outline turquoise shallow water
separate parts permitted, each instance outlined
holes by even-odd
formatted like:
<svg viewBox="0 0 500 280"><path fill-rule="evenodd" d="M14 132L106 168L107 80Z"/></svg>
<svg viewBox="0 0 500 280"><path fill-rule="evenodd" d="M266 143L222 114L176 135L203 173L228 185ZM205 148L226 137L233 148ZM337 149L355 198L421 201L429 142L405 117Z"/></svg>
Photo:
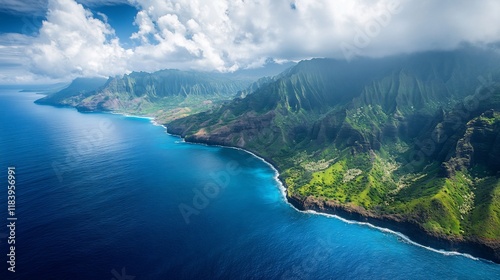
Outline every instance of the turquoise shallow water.
<svg viewBox="0 0 500 280"><path fill-rule="evenodd" d="M182 143L181 139L166 134L163 127L152 125L149 120L108 114L82 114L72 109L37 105L33 102L39 95L4 91L0 95L0 171L0 182L7 182L7 166L15 166L17 186L16 274L7 273L6 227L2 226L0 232L1 279L126 279L127 275L144 279L500 279L500 265L459 255L440 253L411 244L397 235L370 227L316 214L298 212L285 202L275 178L275 173L266 163L247 153L239 150ZM0 221L6 222L6 188L0 194Z"/></svg>

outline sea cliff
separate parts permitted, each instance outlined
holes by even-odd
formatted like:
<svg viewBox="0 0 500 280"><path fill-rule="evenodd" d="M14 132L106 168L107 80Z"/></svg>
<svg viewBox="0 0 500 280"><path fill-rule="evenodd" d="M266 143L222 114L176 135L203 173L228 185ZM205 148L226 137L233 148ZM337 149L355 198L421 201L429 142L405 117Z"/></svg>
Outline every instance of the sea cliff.
<svg viewBox="0 0 500 280"><path fill-rule="evenodd" d="M322 199L311 196L304 197L286 192L286 199L292 206L301 211L313 211L319 213L334 215L344 219L354 221L366 223L376 227L383 228L402 234L415 243L438 250L448 251L445 253L451 253L456 252L468 254L474 257L489 260L500 264L500 242L495 241L487 242L483 240L467 238L458 238L434 233L427 230L416 221L399 214L380 214L367 210L362 207L350 204L343 204L330 200ZM224 146L238 148L246 150L244 146L232 145L223 139L219 139L191 136L187 137L181 133L183 130L176 127L167 126L167 131L169 134L176 135L183 138L187 142L203 144ZM254 150L247 150L260 157L273 166L280 172L280 165L274 160ZM280 173L278 178L286 189L287 187L286 182Z"/></svg>

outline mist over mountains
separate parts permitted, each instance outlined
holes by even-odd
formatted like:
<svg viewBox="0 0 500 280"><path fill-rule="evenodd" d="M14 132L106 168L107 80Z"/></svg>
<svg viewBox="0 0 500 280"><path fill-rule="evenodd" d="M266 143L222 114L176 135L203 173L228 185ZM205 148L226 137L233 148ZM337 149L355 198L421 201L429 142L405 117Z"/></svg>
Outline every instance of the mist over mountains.
<svg viewBox="0 0 500 280"><path fill-rule="evenodd" d="M229 73L186 71L171 69L162 70L153 73L141 72L134 72L121 76L106 78L77 78L69 86L62 90L49 95L37 101L37 103L76 107L79 111L110 111L127 113L145 116L156 117L163 120L170 120L209 109L213 106L227 100L247 94L265 80L294 65L294 63L279 64L269 61L264 68L243 70Z"/></svg>
<svg viewBox="0 0 500 280"><path fill-rule="evenodd" d="M245 98L235 100L215 110L194 115L167 124L169 132L183 136L189 141L232 146L248 149L268 159L280 169L282 180L287 184L287 196L304 208L326 210L339 208L345 211L360 213L365 216L410 223L433 238L457 242L477 242L490 248L489 257L498 259L500 245L500 192L498 159L500 147L500 56L496 52L470 48L455 51L427 52L376 59L362 58L350 62L330 59L315 59L301 62L261 87Z"/></svg>
<svg viewBox="0 0 500 280"><path fill-rule="evenodd" d="M355 213L362 217L407 224L429 238L470 251L464 244L478 244L485 257L499 261L500 235L500 163L500 56L496 51L469 47L464 47L453 51L435 51L376 58L358 58L351 60L316 58L283 68L266 77L237 73L224 74L173 70L164 70L153 73L138 72L108 79L77 79L68 88L41 99L38 103L72 106L82 111L105 111L154 116L158 122L166 124L170 133L181 135L188 141L244 148L264 157L280 170L280 178L287 185L287 197L300 208Z"/></svg>

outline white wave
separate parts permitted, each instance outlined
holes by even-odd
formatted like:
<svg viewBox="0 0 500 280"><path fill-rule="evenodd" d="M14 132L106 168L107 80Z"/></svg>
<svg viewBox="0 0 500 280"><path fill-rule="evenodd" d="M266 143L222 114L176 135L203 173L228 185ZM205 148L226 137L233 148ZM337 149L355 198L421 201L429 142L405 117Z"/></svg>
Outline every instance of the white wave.
<svg viewBox="0 0 500 280"><path fill-rule="evenodd" d="M112 112L98 112L101 113L109 113L109 114L122 116L128 118L144 119L153 120L154 122L154 117L142 116L126 114L126 113L115 112L111 111Z"/></svg>
<svg viewBox="0 0 500 280"><path fill-rule="evenodd" d="M154 117L142 116L131 115L125 114L120 114L127 118L144 119L150 120L151 123L155 126L160 126L166 129L166 126L162 124L158 123Z"/></svg>
<svg viewBox="0 0 500 280"><path fill-rule="evenodd" d="M334 218L348 224L355 224L369 227L380 231L398 236L405 243L419 247L437 253L447 256L460 256L468 258L477 261L482 261L492 263L491 261L475 257L469 254L453 251L449 251L438 249L423 245L411 240L409 237L399 232L386 228L376 226L367 222L363 222L351 220L346 219L336 215L314 211L315 210L310 210L302 211L298 209L292 204L288 200L286 197L287 193L286 189L283 184L279 178L279 173L275 166L268 162L263 158L250 151L237 147L226 146L220 145L210 145L202 143L195 143L185 142L185 138L179 137L182 141L182 143L187 144L208 146L212 146L224 148L228 148L243 151L251 155L260 160L270 167L275 173L274 178L277 184L279 190L282 195L282 201L289 205L293 209L298 212L311 214L325 216L329 218ZM168 133L166 133L172 136L177 136Z"/></svg>
<svg viewBox="0 0 500 280"><path fill-rule="evenodd" d="M151 118L151 123L155 126L159 126L165 128L166 130L166 126L157 122L154 118L152 120Z"/></svg>
<svg viewBox="0 0 500 280"><path fill-rule="evenodd" d="M125 117L130 118L146 119L155 119L152 117L145 116L135 115L123 114Z"/></svg>
<svg viewBox="0 0 500 280"><path fill-rule="evenodd" d="M311 214L324 216L330 218L334 218L346 223L351 224L355 224L365 226L387 233L395 235L400 238L402 242L426 249L433 252L448 256L462 256L474 260L479 261L492 262L490 261L475 257L469 254L452 251L437 249L427 246L418 243L412 240L407 236L399 232L395 231L385 228L376 226L367 222L363 222L351 220L346 219L336 215L314 211L315 210L308 210L303 212Z"/></svg>

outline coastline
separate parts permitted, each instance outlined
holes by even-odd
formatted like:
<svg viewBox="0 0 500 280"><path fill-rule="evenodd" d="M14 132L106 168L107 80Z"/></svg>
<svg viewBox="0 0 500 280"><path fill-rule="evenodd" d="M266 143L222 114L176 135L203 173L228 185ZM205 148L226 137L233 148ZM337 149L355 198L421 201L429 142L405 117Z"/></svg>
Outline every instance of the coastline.
<svg viewBox="0 0 500 280"><path fill-rule="evenodd" d="M285 203L289 204L294 210L305 213L313 213L317 215L324 215L338 219L348 223L356 223L369 226L378 230L394 234L408 242L416 246L422 247L437 253L448 255L461 255L473 259L500 264L500 244L496 244L495 248L479 241L460 239L453 239L446 236L437 236L430 234L417 224L410 221L399 215L376 215L358 207L352 207L335 203L332 201L326 201L310 197L305 198L288 195L286 183L282 180L279 167L273 160L261 155L255 151L251 151L241 147L209 141L201 141L193 137L188 137L169 131L166 124L158 123L154 117L138 116L127 114L123 112L99 111L81 111L72 106L54 106L59 107L74 108L81 113L104 113L117 115L121 115L125 117L147 119L155 126L162 126L165 130L167 134L178 137L185 143L198 144L236 149L244 151L261 160L273 169L275 173L274 178L278 184L282 196ZM39 99L34 102L39 105L52 105L54 104L37 103Z"/></svg>
<svg viewBox="0 0 500 280"><path fill-rule="evenodd" d="M367 224L378 229L386 230L406 239L415 245L426 248L438 253L442 253L446 255L462 255L477 260L481 260L500 264L500 259L495 249L481 242L464 239L453 239L446 236L439 236L433 235L424 230L421 226L400 216L392 215L375 215L367 211L339 204L329 201L325 201L310 197L304 199L292 196L286 196L292 205L302 211L310 211L321 214L332 215L350 221L354 221L363 224Z"/></svg>
<svg viewBox="0 0 500 280"><path fill-rule="evenodd" d="M258 158L270 166L276 172L275 179L278 184L284 200L288 204L297 211L319 215L324 215L338 219L348 223L356 223L369 226L378 230L394 234L411 244L445 255L460 255L475 260L500 264L500 244L494 247L478 240L458 239L451 238L447 236L439 236L431 234L423 229L420 225L407 219L400 215L377 215L358 207L353 207L336 203L332 201L326 201L312 197L305 198L288 195L286 184L281 177L279 168L275 162L271 159L261 155L254 151L247 150L241 147L222 144L209 141L201 141L192 137L187 137L173 132L169 132L167 125L162 125L166 130L167 134L181 138L184 142L188 143L222 147L235 149L244 151Z"/></svg>

